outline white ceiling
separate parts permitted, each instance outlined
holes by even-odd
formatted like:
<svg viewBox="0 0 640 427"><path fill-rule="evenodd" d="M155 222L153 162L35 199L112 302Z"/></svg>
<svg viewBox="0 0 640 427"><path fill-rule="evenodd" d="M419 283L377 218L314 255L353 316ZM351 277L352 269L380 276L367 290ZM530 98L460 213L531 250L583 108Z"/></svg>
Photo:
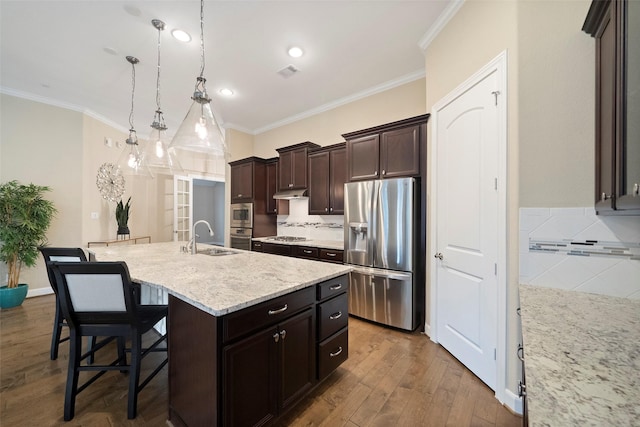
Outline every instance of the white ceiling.
<svg viewBox="0 0 640 427"><path fill-rule="evenodd" d="M306 1L207 1L204 10L207 90L213 99L214 110L225 126L253 133L258 133L301 116L379 89L415 79L424 74L424 57L418 43L449 4L451 0L393 1L338 0ZM168 27L162 34L161 101L170 136L175 131L186 113L200 68L199 24L200 2L191 0L148 0L128 1L106 0L45 0L0 0L0 89L6 93L44 101L86 112L122 129L127 129L131 97L131 65L124 59L128 54L137 57L134 125L141 136L146 136L155 108L157 45L157 31L151 24L152 19L162 19ZM169 34L176 27L186 30L193 37L189 44L180 43ZM276 73L290 63L301 70L287 80ZM306 54L298 59L288 57L286 50L292 45L300 45ZM222 86L235 90L235 97L226 98L217 92ZM105 47L117 51L116 55L106 52Z"/></svg>

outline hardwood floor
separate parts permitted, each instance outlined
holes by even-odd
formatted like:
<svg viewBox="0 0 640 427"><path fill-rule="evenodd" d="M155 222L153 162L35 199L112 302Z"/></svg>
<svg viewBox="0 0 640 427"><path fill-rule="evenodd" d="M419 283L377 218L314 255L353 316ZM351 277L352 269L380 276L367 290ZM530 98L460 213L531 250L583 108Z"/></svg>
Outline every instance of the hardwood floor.
<svg viewBox="0 0 640 427"><path fill-rule="evenodd" d="M277 426L343 426L352 427L375 426L521 426L521 418L501 406L488 388L445 350L420 334L408 334L351 318L350 323L349 359L308 397L286 414ZM62 425L85 426L164 426L167 414L167 367L139 395L137 419L126 419L127 377L119 372L109 372L79 395L76 404L76 417L66 425L62 419L67 366L68 343L61 344L58 361L48 360L55 299L50 295L25 300L21 307L0 311L0 426L47 426ZM107 360L113 356L115 349L108 354Z"/></svg>

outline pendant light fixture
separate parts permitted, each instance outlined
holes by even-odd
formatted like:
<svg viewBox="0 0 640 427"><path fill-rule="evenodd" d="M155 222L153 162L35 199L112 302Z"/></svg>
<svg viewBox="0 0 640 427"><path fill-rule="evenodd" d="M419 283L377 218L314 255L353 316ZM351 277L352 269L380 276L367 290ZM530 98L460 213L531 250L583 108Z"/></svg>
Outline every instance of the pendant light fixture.
<svg viewBox="0 0 640 427"><path fill-rule="evenodd" d="M205 85L206 81L203 75L205 66L204 27L204 0L200 1L200 25L201 65L200 74L197 78L194 93L192 97L193 102L171 143L169 148L207 153L214 156L227 158L228 152L222 131L213 114L211 107L211 98L208 97Z"/></svg>
<svg viewBox="0 0 640 427"><path fill-rule="evenodd" d="M166 131L167 129L161 107L160 77L161 67L161 50L161 32L165 27L165 22L155 19L151 21L158 33L157 51L158 49L157 65L156 105L154 117L151 126L152 130L144 152L144 157L147 162L148 166L153 172L174 174L181 173L183 170L177 159L174 148L169 148L166 139Z"/></svg>
<svg viewBox="0 0 640 427"><path fill-rule="evenodd" d="M133 124L134 112L135 82L135 65L140 61L132 56L127 56L126 59L132 66L132 85L131 108L129 118L129 135L126 141L126 145L118 160L117 164L124 175L129 175L138 176L146 178L152 178L153 176L146 163L143 152L140 148L136 132Z"/></svg>

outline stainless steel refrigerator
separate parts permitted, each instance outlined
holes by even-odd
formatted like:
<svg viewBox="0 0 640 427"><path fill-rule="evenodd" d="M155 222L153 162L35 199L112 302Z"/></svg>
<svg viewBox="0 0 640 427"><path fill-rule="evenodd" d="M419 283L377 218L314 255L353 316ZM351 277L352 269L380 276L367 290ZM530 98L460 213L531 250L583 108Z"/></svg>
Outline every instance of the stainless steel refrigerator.
<svg viewBox="0 0 640 427"><path fill-rule="evenodd" d="M415 234L419 229L416 224L417 192L414 178L391 179L346 183L345 188L344 236L345 240L345 263L355 267L350 276L349 291L349 313L376 322L408 330L416 329L418 321L416 306L416 288L414 283L416 262L415 257L417 240Z"/></svg>

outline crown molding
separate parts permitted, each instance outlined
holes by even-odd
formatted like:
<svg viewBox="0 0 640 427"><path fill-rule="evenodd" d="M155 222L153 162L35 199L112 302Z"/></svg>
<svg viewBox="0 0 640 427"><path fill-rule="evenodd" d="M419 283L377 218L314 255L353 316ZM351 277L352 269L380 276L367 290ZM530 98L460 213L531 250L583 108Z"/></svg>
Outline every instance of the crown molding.
<svg viewBox="0 0 640 427"><path fill-rule="evenodd" d="M431 43L463 5L465 0L452 0L450 3L440 15L434 23L418 42L419 47L424 51L425 51Z"/></svg>
<svg viewBox="0 0 640 427"><path fill-rule="evenodd" d="M354 94L303 112L254 130L251 134L257 135L276 128L319 114L370 96L411 82L425 77L425 71L422 69L393 80L389 81Z"/></svg>
<svg viewBox="0 0 640 427"><path fill-rule="evenodd" d="M103 116L98 114L93 111L78 105L64 102L54 99L40 96L27 92L17 90L0 86L0 93L31 101L40 103L81 113L97 120L115 129L124 133L128 133L128 128L122 126Z"/></svg>

